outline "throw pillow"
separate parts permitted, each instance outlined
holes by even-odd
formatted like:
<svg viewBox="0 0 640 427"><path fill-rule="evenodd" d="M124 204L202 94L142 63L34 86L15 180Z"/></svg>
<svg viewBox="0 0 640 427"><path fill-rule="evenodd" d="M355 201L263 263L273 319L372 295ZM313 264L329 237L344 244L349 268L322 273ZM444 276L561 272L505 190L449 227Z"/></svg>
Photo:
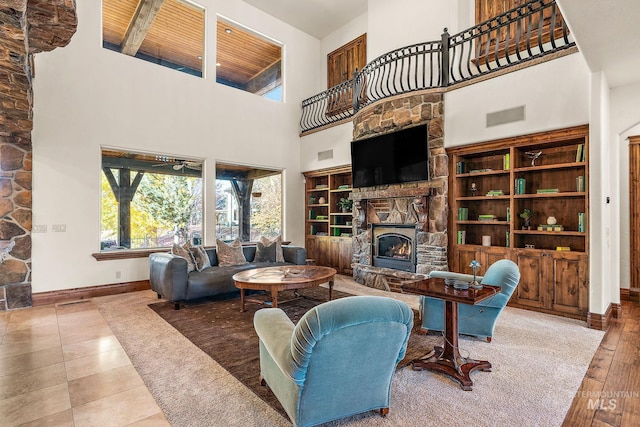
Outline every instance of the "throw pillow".
<svg viewBox="0 0 640 427"><path fill-rule="evenodd" d="M219 263L217 264L220 266L228 266L248 264L243 252L241 243L239 239L235 239L231 244L228 244L223 241L219 239L216 239L217 245L217 254Z"/></svg>
<svg viewBox="0 0 640 427"><path fill-rule="evenodd" d="M256 253L254 261L257 262L276 262L276 251L278 243L274 242L268 245L265 245L261 242L257 242L256 247Z"/></svg>
<svg viewBox="0 0 640 427"><path fill-rule="evenodd" d="M196 246L192 248L192 253L195 264L196 269L200 272L206 268L211 267L210 259L203 246Z"/></svg>
<svg viewBox="0 0 640 427"><path fill-rule="evenodd" d="M190 250L191 246L190 242L186 242L186 243L182 245L176 244L173 245L171 251L172 254L183 258L187 261L187 273L191 272L195 270L195 264L192 256Z"/></svg>
<svg viewBox="0 0 640 427"><path fill-rule="evenodd" d="M279 262L284 263L285 261L281 245L282 239L281 235L278 235L278 236L272 239L262 236L260 237L260 241L263 245L267 246L272 243L276 243L276 247L275 251L276 255L275 262Z"/></svg>

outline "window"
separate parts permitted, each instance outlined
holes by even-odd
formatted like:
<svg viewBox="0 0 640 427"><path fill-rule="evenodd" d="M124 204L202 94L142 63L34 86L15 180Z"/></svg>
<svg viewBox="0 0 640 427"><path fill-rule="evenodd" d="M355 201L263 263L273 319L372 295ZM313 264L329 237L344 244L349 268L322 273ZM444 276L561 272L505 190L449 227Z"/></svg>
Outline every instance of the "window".
<svg viewBox="0 0 640 427"><path fill-rule="evenodd" d="M154 155L102 149L101 250L150 248L159 247L169 247L176 243L183 243L189 240L194 244L202 244L202 161L181 159L159 155Z"/></svg>
<svg viewBox="0 0 640 427"><path fill-rule="evenodd" d="M227 241L239 238L243 241L257 241L261 236L274 237L282 233L282 171L262 169L246 166L223 164L217 164L216 169L216 237Z"/></svg>
<svg viewBox="0 0 640 427"><path fill-rule="evenodd" d="M266 95L270 99L282 101L282 45L237 24L219 17L217 22L216 75L216 81L221 84L236 88L262 96Z"/></svg>
<svg viewBox="0 0 640 427"><path fill-rule="evenodd" d="M112 50L190 74L203 77L205 13L204 9L186 0L103 0L103 47Z"/></svg>

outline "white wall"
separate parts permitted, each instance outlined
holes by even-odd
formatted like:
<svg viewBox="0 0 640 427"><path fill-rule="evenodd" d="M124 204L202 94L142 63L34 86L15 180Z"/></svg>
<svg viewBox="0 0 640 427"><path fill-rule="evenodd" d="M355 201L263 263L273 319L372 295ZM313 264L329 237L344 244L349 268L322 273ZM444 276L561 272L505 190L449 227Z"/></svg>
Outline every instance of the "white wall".
<svg viewBox="0 0 640 427"><path fill-rule="evenodd" d="M458 2L467 3L461 0L456 1L444 0L402 0L398 1L378 0L369 0L368 7L368 14L367 55L369 61L383 54L399 48L417 43L440 40L444 28L448 27L450 33L456 32L457 28L455 28L459 21Z"/></svg>
<svg viewBox="0 0 640 427"><path fill-rule="evenodd" d="M350 164L351 160L350 143L353 138L353 124L350 120L349 122L336 126L305 136L301 138L300 154L300 167L303 172L308 171L328 168ZM318 160L318 153L323 152L328 150L332 150L333 154L332 158L324 160Z"/></svg>
<svg viewBox="0 0 640 427"><path fill-rule="evenodd" d="M449 147L466 144L585 124L589 122L589 70L580 54L574 54L550 61L445 93L445 146ZM486 114L525 105L525 120L486 128Z"/></svg>
<svg viewBox="0 0 640 427"><path fill-rule="evenodd" d="M202 79L104 49L101 45L101 2L77 1L78 30L67 47L36 55L36 76L34 80L33 177L33 225L47 225L49 233L33 233L32 284L34 293L55 290L148 279L148 262L146 258L117 261L97 261L90 255L100 249L100 149L104 146L147 152L204 159L205 199L205 244L214 244L215 228L213 224L215 161L234 162L284 170L284 238L296 244L304 244L303 188L300 173L300 141L299 134L300 101L313 91L313 82L319 81L319 41L238 0L199 0L206 9L207 36L206 45L206 78ZM284 81L286 102L279 103L215 83L215 34L216 12L282 42L284 46ZM51 224L66 224L66 233L51 233Z"/></svg>

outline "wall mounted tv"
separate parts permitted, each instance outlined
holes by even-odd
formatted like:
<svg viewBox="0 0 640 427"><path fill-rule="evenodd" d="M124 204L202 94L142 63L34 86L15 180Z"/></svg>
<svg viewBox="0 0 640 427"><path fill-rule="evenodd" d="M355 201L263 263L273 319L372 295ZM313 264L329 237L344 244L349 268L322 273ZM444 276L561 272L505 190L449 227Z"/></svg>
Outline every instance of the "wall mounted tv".
<svg viewBox="0 0 640 427"><path fill-rule="evenodd" d="M426 125L420 125L393 132L351 142L351 156L353 188L366 187L429 180L428 163L429 156Z"/></svg>

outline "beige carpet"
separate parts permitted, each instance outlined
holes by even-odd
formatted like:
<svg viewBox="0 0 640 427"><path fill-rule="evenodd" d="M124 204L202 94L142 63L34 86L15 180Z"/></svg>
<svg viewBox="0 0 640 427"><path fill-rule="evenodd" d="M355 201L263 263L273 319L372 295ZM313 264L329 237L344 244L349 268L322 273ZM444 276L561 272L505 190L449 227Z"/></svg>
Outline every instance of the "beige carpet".
<svg viewBox="0 0 640 427"><path fill-rule="evenodd" d="M451 426L511 426L515 425L560 426L604 332L586 329L584 322L508 307L500 317L492 344L461 337L459 344L462 354L492 362L493 372L472 372L473 391L467 393L446 376L426 371L416 372L409 367L399 370L394 378L390 413L385 419L372 412L327 424L333 426L422 426L436 422ZM153 395L173 426L291 426L290 422L256 396L203 352L146 306L157 299L152 291L143 292L96 298L95 302ZM417 310L417 297L383 292L358 285L349 278L340 276L335 288L353 294L382 294L403 300Z"/></svg>

